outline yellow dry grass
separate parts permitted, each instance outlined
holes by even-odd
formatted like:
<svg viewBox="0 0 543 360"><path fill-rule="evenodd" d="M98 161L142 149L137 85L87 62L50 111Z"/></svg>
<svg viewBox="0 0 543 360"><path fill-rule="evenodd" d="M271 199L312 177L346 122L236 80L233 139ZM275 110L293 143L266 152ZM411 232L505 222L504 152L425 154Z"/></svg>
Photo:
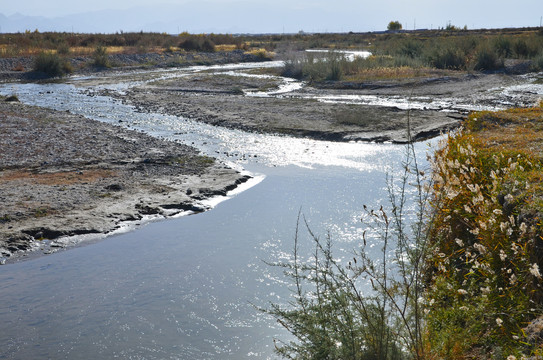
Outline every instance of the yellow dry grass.
<svg viewBox="0 0 543 360"><path fill-rule="evenodd" d="M234 44L223 44L219 45L215 45L216 52L217 51L233 51L237 49L237 46Z"/></svg>

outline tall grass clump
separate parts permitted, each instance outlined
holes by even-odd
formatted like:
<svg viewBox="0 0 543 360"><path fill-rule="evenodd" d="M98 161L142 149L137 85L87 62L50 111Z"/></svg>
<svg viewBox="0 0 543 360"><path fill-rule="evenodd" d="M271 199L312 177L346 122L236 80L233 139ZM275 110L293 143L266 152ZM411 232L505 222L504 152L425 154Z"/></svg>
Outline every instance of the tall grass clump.
<svg viewBox="0 0 543 360"><path fill-rule="evenodd" d="M342 54L330 50L324 57L317 57L311 53L306 54L302 57L292 57L286 60L282 72L283 76L287 76L300 79L304 79L312 82L316 82L328 80L334 81L341 80L343 77L346 64L348 62Z"/></svg>
<svg viewBox="0 0 543 360"><path fill-rule="evenodd" d="M301 236L298 222L291 261L271 264L283 268L287 278L291 280L294 298L287 305L273 304L264 311L272 316L293 335L294 341L276 341L276 352L288 359L371 359L392 360L425 358L424 333L424 309L421 300L424 294L424 281L423 270L427 253L427 233L423 220L427 211L428 187L424 186L423 173L418 167L413 145L409 143L399 177L387 177L390 210L380 207L377 211L366 207L363 219L368 228L360 242L360 247L352 252L351 258L341 261L332 251L332 240L330 234L323 240L313 233L304 220L307 237L315 248L309 257L300 253ZM370 255L373 247L380 249L380 256Z"/></svg>
<svg viewBox="0 0 543 360"><path fill-rule="evenodd" d="M108 56L106 47L102 46L97 46L92 55L92 64L97 67L101 67L105 68L110 66L109 56Z"/></svg>
<svg viewBox="0 0 543 360"><path fill-rule="evenodd" d="M527 338L525 328L529 322L542 314L543 284L540 268L543 264L541 216L541 190L538 185L541 181L541 158L518 146L498 147L491 145L507 139L506 144L515 141L525 142L531 136L525 120L532 114L528 111L471 114L466 128L447 138L436 153L433 165L434 183L433 205L435 212L431 225L432 252L426 272L428 284L427 293L427 344L437 358L460 359L466 356L477 358L519 358L524 355L542 354L541 339L538 345ZM524 124L519 130L505 135L503 125L511 124L508 118L520 118ZM488 142L476 132L494 127L495 134L490 133Z"/></svg>
<svg viewBox="0 0 543 360"><path fill-rule="evenodd" d="M532 70L535 71L543 71L543 49L539 54L534 60L532 66Z"/></svg>
<svg viewBox="0 0 543 360"><path fill-rule="evenodd" d="M193 51L214 52L215 50L215 43L210 39L205 36L201 35L191 35L187 34L183 36L183 40L179 43L179 47L187 51Z"/></svg>
<svg viewBox="0 0 543 360"><path fill-rule="evenodd" d="M482 71L495 70L503 67L504 63L503 59L499 57L496 51L488 46L482 46L475 55L474 69Z"/></svg>
<svg viewBox="0 0 543 360"><path fill-rule="evenodd" d="M33 67L33 71L39 72L45 74L50 77L59 77L63 76L68 73L72 72L72 69L70 65L65 59L61 58L58 54L50 52L41 52L34 58Z"/></svg>

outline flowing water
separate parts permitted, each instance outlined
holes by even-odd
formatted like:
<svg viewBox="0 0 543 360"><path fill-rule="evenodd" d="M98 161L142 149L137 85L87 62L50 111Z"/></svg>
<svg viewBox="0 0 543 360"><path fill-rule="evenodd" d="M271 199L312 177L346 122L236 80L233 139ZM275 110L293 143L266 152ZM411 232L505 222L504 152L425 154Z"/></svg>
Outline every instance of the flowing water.
<svg viewBox="0 0 543 360"><path fill-rule="evenodd" d="M272 319L258 311L255 307L265 307L271 302L287 303L292 289L279 269L266 265L263 261L286 261L290 259L298 213L302 212L315 234L331 234L340 258L358 246L365 227L360 221L363 204L376 208L387 203L386 174L400 170L405 147L391 144L337 143L249 133L210 126L183 118L157 114L143 114L108 97L88 95L103 87L121 91L131 86L158 78L181 76L193 71L236 71L239 67L200 67L183 70L142 73L140 80L134 81L134 73L124 81L122 76L88 87L83 79L72 79L69 84L13 84L0 86L0 95L16 93L22 102L69 111L103 121L144 131L154 135L194 145L204 153L252 172L259 180L254 186L217 205L214 209L202 214L149 223L125 234L116 235L49 255L0 267L0 358L19 359L43 358L60 359L259 359L274 358L273 338L288 339L288 334ZM312 243L302 230L301 246L308 256ZM417 150L424 155L428 144L417 144Z"/></svg>

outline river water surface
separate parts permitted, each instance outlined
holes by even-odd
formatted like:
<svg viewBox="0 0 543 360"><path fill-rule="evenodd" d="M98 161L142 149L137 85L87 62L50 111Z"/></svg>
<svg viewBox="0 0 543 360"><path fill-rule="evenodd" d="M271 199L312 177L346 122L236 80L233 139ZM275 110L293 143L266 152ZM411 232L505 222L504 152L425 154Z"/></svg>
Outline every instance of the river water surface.
<svg viewBox="0 0 543 360"><path fill-rule="evenodd" d="M22 102L64 110L193 145L206 154L252 172L261 182L205 213L150 223L135 230L45 256L0 267L0 358L19 359L49 358L54 359L259 359L274 358L273 338L288 339L288 334L272 319L256 310L255 306L266 307L270 302L287 303L292 289L279 269L267 265L262 261L286 261L290 259L298 213L302 212L315 234L331 234L340 258L358 246L365 227L360 221L363 204L376 208L387 203L386 174L400 170L405 148L398 144L336 143L248 133L205 125L182 118L157 114L142 114L107 97L89 95L104 87L119 91L153 78L185 75L189 70L143 73L139 81L118 79L91 86L85 84L86 79L71 79L69 84L13 84L0 86L1 95L16 94ZM301 249L309 251L312 247L311 241L302 230ZM423 165L428 145L420 143L417 147Z"/></svg>

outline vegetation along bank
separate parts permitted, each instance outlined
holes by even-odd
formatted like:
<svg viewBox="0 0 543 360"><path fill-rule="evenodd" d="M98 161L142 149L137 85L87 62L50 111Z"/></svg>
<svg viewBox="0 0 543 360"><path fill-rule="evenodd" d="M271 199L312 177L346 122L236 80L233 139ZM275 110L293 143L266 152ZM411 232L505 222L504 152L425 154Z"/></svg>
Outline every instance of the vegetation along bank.
<svg viewBox="0 0 543 360"><path fill-rule="evenodd" d="M427 294L427 309L428 345L433 352L444 358L460 358L468 356L479 358L504 358L508 356L543 356L543 279L543 230L541 221L543 217L543 112L542 103L538 107L491 112L480 112L471 114L461 130L448 137L435 155L433 173L434 177L433 198L434 216L429 222L432 249L426 274L429 286Z"/></svg>

